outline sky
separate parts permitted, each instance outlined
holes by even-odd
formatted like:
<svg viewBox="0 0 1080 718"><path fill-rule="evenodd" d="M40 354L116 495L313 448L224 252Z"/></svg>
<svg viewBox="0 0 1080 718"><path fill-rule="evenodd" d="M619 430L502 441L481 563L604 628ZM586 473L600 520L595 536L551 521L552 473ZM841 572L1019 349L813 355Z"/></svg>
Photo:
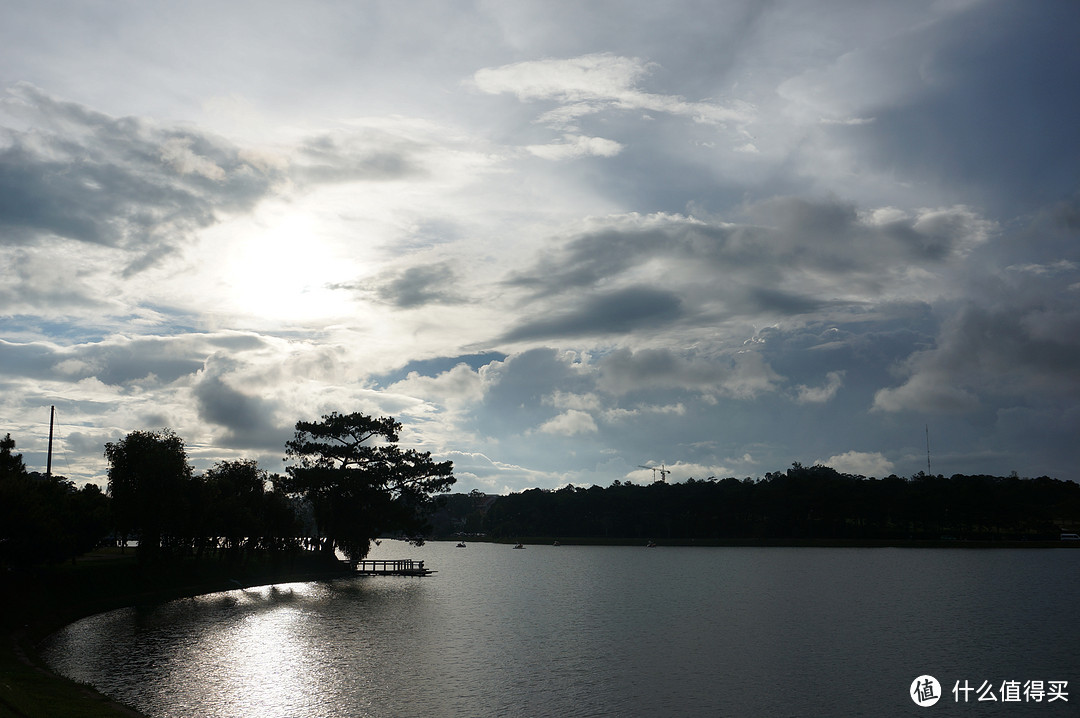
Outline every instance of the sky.
<svg viewBox="0 0 1080 718"><path fill-rule="evenodd" d="M18 0L0 5L0 430L12 435L29 468L44 471L51 405L57 407L53 473L105 486L104 444L135 430L170 428L183 438L197 472L223 460L249 458L278 473L295 423L333 412L393 416L403 424L401 444L454 462L458 492L653 482L661 465L669 480L759 477L798 462L869 476L960 473L1080 478L1080 93L1080 5L1069 0L741 1L209 2Z"/></svg>

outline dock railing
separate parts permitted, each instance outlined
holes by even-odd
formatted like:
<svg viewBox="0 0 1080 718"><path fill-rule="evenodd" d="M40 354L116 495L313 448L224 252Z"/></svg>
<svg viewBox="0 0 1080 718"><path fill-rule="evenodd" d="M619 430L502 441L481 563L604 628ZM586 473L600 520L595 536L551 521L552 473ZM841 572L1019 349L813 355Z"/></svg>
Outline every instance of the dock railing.
<svg viewBox="0 0 1080 718"><path fill-rule="evenodd" d="M369 575L408 575L423 576L434 572L425 568L423 560L417 561L410 559L398 559L396 560L362 560L357 563L356 569L358 573Z"/></svg>

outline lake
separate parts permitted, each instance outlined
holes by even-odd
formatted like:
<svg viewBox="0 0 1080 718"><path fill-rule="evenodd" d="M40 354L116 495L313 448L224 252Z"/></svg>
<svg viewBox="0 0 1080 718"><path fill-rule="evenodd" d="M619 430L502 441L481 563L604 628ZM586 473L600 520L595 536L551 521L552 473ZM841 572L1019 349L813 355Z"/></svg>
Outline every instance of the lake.
<svg viewBox="0 0 1080 718"><path fill-rule="evenodd" d="M71 625L48 640L43 652L54 669L155 717L531 716L685 716L1080 715L1080 622L1077 615L1080 551L1057 549L744 548L527 546L474 543L463 549L442 541L417 548L385 540L369 558L416 558L438 572L428 577L362 577L234 591L100 614ZM913 680L928 673L940 682L940 701L928 709L910 698Z"/></svg>

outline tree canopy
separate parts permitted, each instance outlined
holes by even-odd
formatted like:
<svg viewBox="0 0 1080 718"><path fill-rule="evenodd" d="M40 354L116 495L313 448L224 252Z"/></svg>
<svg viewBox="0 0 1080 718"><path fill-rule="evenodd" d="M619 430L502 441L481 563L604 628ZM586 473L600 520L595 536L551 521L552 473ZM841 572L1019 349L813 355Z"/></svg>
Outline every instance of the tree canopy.
<svg viewBox="0 0 1080 718"><path fill-rule="evenodd" d="M105 444L104 454L109 463L108 486L118 530L122 536L137 535L139 542L139 555L144 558L152 558L163 547L167 552L184 541L187 507L191 496L192 468L188 463L184 441L168 428L161 431L133 431L118 442Z"/></svg>
<svg viewBox="0 0 1080 718"><path fill-rule="evenodd" d="M90 484L79 490L65 478L28 473L21 454L14 453L15 442L8 433L0 442L0 572L7 566L30 566L64 560L80 554L94 547L109 527L108 498L94 485Z"/></svg>
<svg viewBox="0 0 1080 718"><path fill-rule="evenodd" d="M277 484L285 493L304 497L312 506L325 551L342 550L351 562L357 562L367 555L372 540L386 533L403 533L409 540L419 544L437 495L447 492L455 482L452 462L434 462L429 452L399 448L398 443L402 425L391 417L376 418L357 412L345 415L334 412L323 416L321 421L298 421L293 439L286 444L286 459L295 462L286 469L288 476L277 478Z"/></svg>

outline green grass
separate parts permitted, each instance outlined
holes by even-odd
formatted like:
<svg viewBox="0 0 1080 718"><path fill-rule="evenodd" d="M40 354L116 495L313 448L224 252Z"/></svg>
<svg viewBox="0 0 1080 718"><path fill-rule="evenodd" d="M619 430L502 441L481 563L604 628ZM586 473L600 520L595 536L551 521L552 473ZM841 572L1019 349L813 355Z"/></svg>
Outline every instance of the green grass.
<svg viewBox="0 0 1080 718"><path fill-rule="evenodd" d="M72 563L26 571L6 571L0 574L0 593L4 606L0 613L0 718L111 718L119 716L140 716L138 712L109 700L91 688L65 679L49 671L36 652L36 646L48 635L79 618L128 605L149 604L180 597L250 586L334 577L346 571L339 563L328 562L313 554L279 557L263 556L240 564L216 557L197 562L190 560L153 568L140 566L130 548L125 555L114 549L104 549L87 554Z"/></svg>

